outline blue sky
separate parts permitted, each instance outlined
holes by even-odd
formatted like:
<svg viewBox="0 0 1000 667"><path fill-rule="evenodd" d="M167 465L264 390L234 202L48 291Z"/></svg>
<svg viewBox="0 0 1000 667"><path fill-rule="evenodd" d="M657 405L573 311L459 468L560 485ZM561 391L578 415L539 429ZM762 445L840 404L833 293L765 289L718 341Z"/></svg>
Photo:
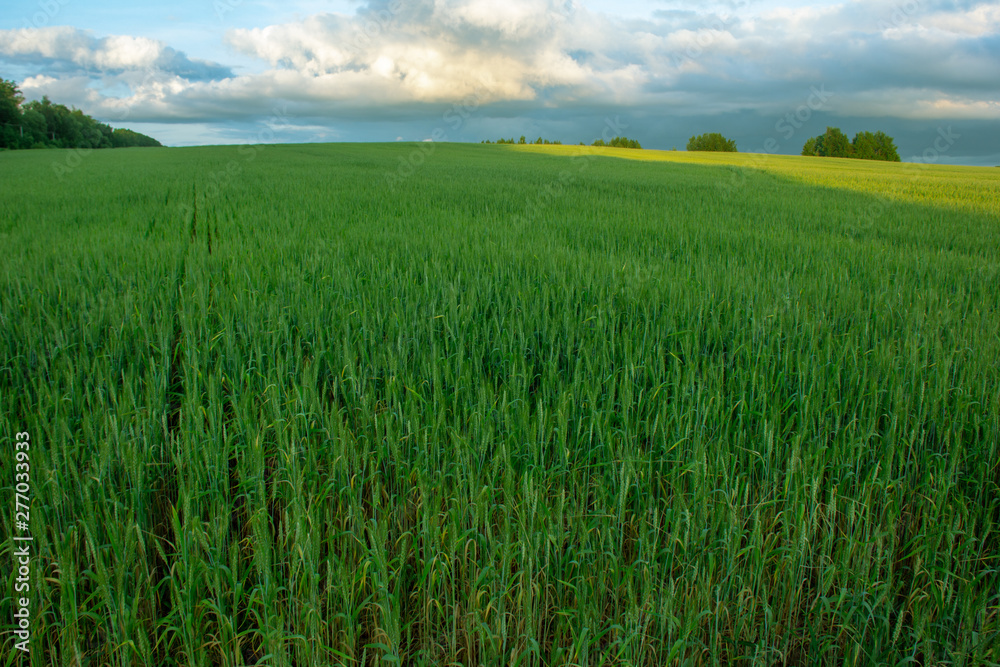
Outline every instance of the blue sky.
<svg viewBox="0 0 1000 667"><path fill-rule="evenodd" d="M1000 165L1000 3L956 0L889 0L822 2L572 0L336 0L324 1L184 0L158 5L72 0L7 0L0 9L0 77L16 80L29 100L45 95L113 124L149 133L170 145L318 141L421 141L435 134L457 142L537 135L572 143L597 139L610 119L648 148L682 148L690 135L717 130L737 140L740 151L798 153L805 140L833 124L851 136L859 130L883 130L894 136L904 161Z"/></svg>

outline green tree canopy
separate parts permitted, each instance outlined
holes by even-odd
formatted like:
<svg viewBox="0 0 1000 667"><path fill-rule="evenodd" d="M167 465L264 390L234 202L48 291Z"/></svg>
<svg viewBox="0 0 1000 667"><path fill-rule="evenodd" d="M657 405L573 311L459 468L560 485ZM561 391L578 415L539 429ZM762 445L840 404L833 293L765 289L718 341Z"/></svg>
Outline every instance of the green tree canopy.
<svg viewBox="0 0 1000 667"><path fill-rule="evenodd" d="M839 128L827 127L826 133L823 136L822 146L826 157L851 157L851 144L848 138Z"/></svg>
<svg viewBox="0 0 1000 667"><path fill-rule="evenodd" d="M737 152L736 141L727 139L719 133L707 133L695 137L691 137L687 145L687 151Z"/></svg>
<svg viewBox="0 0 1000 667"><path fill-rule="evenodd" d="M875 155L874 159L886 161L899 162L901 161L896 147L893 138L881 131L876 131L874 135Z"/></svg>
<svg viewBox="0 0 1000 667"><path fill-rule="evenodd" d="M852 143L852 153L855 158L862 159L875 159L876 151L875 138L873 132L864 131L856 134Z"/></svg>
<svg viewBox="0 0 1000 667"><path fill-rule="evenodd" d="M822 135L820 136L811 138L807 140L803 147L801 155L805 156L819 156L822 149Z"/></svg>
<svg viewBox="0 0 1000 667"><path fill-rule="evenodd" d="M147 136L124 129L115 130L78 110L54 103L47 96L38 101L25 102L15 82L0 79L0 148L16 149L23 148L77 148L84 149L132 146L162 146L159 142Z"/></svg>
<svg viewBox="0 0 1000 667"><path fill-rule="evenodd" d="M148 136L126 129L120 128L114 130L111 137L112 146L116 148L131 147L159 147L163 145L160 142Z"/></svg>
<svg viewBox="0 0 1000 667"><path fill-rule="evenodd" d="M0 79L0 123L16 123L20 120L21 108L23 102L23 98L18 87L14 81L9 81L4 79Z"/></svg>
<svg viewBox="0 0 1000 667"><path fill-rule="evenodd" d="M23 98L15 82L0 78L0 148L15 148L20 147L22 137L21 120Z"/></svg>
<svg viewBox="0 0 1000 667"><path fill-rule="evenodd" d="M641 149L640 143L636 140L623 137L616 137L606 142L602 139L598 139L591 145L598 147L611 147L620 148Z"/></svg>
<svg viewBox="0 0 1000 667"><path fill-rule="evenodd" d="M29 108L24 111L22 118L22 124L27 145L26 147L45 147L47 136L47 126L45 117L38 111L34 109Z"/></svg>
<svg viewBox="0 0 1000 667"><path fill-rule="evenodd" d="M822 135L808 139L803 146L802 155L828 157L844 157L862 159L900 162L900 160L893 138L881 131L874 132L866 131L858 132L852 141L848 143L846 135L838 128L828 127L826 132Z"/></svg>

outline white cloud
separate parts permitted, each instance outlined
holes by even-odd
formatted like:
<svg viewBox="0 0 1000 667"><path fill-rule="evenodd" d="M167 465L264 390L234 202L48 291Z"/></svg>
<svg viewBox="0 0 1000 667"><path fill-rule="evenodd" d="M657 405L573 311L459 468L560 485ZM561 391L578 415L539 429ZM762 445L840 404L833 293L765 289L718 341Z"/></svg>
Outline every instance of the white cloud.
<svg viewBox="0 0 1000 667"><path fill-rule="evenodd" d="M564 16L558 3L547 1L523 0L506 0L499 2L492 0L434 0L434 16L445 25L450 25L459 29L470 27L496 32L508 39L525 39L549 32Z"/></svg>
<svg viewBox="0 0 1000 667"><path fill-rule="evenodd" d="M230 45L245 54L263 59L276 68L288 67L314 77L337 77L346 97L355 94L349 86L376 84L381 90L378 100L401 98L421 102L444 102L475 94L487 101L535 99L540 88L584 84L598 74L580 66L560 48L559 26L569 19L553 10L554 4L546 1L514 0L501 6L479 0L426 0L405 5L396 2L353 18L334 14L317 15L299 22L256 29L231 31L226 37ZM363 73L363 78L342 76L347 73Z"/></svg>
<svg viewBox="0 0 1000 667"><path fill-rule="evenodd" d="M922 20L923 24L947 33L975 37L1000 34L1000 5L993 3L983 3L965 12L934 12Z"/></svg>
<svg viewBox="0 0 1000 667"><path fill-rule="evenodd" d="M962 120L1000 120L1000 101L967 97L956 95L947 96L932 90L890 88L883 91L872 91L854 95L844 103L842 111L846 114L865 117L887 117L926 121L933 121L941 119Z"/></svg>
<svg viewBox="0 0 1000 667"><path fill-rule="evenodd" d="M189 58L160 41L142 37L119 35L97 38L85 31L67 26L0 30L0 58L39 63L46 62L64 70L79 70L104 74L140 70L172 73L191 79L207 79L231 76L229 69L213 63Z"/></svg>

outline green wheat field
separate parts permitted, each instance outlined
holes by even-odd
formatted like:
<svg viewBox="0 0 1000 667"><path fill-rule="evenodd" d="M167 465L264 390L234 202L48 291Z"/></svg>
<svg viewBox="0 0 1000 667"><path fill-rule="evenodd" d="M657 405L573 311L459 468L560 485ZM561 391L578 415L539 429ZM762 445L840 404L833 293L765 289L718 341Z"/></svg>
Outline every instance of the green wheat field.
<svg viewBox="0 0 1000 667"><path fill-rule="evenodd" d="M3 665L117 666L522 665L997 665L1000 653L1000 170L810 158L496 145L344 144L0 153L0 435ZM14 650L15 560L15 433L30 433L31 652Z"/></svg>

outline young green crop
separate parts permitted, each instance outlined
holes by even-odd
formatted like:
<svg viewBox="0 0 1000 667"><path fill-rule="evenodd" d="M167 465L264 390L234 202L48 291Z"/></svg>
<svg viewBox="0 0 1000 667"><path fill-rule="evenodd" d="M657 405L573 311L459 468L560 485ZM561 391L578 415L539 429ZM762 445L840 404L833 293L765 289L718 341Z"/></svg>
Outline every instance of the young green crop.
<svg viewBox="0 0 1000 667"><path fill-rule="evenodd" d="M0 235L9 251L0 262L0 433L32 432L33 664L188 665L516 664L520 665L1000 663L1000 456L1000 305L997 207L980 171L886 165L845 167L801 157L767 163L630 161L603 158L614 150L532 154L502 146L441 145L401 176L399 161L427 148L411 145L308 145L95 152L58 182L49 150L1 155ZM0 615L11 619L11 568ZM4 471L13 470L11 447L3 447Z"/></svg>

